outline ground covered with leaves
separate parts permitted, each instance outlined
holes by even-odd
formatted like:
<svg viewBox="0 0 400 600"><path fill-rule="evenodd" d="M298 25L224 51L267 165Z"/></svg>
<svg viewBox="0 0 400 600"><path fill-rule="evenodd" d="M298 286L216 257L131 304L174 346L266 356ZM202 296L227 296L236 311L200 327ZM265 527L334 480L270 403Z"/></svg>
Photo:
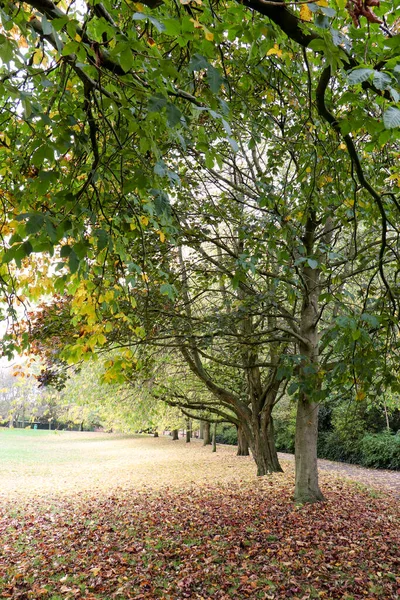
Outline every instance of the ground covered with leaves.
<svg viewBox="0 0 400 600"><path fill-rule="evenodd" d="M172 447L181 469L172 461L171 470L162 459L164 452L171 452L172 440L144 439L134 443L145 453L146 447L153 458L153 475L157 468L157 449L163 474L159 482L150 474L148 488L138 484L133 472L131 484L124 475L119 483L117 472L96 488L59 489L54 493L8 494L0 499L0 597L27 599L128 599L201 600L310 598L341 599L394 599L400 597L400 512L396 498L351 485L325 472L322 485L327 501L319 505L298 507L292 504L293 468L287 463L286 473L258 479L252 475L252 462L235 457L232 449L223 449L216 455L196 444L186 447L181 441ZM199 471L199 481L193 484L191 459ZM204 477L201 465L207 465L209 480ZM87 473L80 471L77 475L84 481ZM225 464L227 476L221 479ZM165 483L166 473L171 481Z"/></svg>

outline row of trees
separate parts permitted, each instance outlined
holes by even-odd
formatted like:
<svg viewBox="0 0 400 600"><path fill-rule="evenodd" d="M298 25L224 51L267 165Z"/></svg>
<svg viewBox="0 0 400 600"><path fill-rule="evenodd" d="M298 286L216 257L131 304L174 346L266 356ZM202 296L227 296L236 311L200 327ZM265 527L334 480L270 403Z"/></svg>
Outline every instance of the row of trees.
<svg viewBox="0 0 400 600"><path fill-rule="evenodd" d="M141 393L184 409L189 415L232 421L250 447L260 475L280 469L274 443L272 409L285 393L297 395L295 499L302 502L321 500L316 463L318 407L331 393L361 400L389 388L397 392L398 236L399 74L398 0L384 9L355 4L350 10L340 1L307 3L297 7L279 2L166 2L157 6L99 3L55 5L50 0L36 0L3 8L2 61L2 151L5 167L1 172L3 224L2 284L11 321L18 315L13 302L17 293L20 302L56 291L50 309L37 313L35 327L10 330L3 343L5 353L34 341L53 366L43 377L52 380L55 361L73 363L107 352L104 382L140 382Z"/></svg>

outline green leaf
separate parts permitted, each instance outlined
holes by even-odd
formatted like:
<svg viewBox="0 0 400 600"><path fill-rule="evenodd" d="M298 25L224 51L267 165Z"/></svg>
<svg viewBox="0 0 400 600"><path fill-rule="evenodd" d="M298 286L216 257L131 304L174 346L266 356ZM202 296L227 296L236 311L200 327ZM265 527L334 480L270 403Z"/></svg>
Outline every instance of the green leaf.
<svg viewBox="0 0 400 600"><path fill-rule="evenodd" d="M315 51L321 51L325 52L327 48L326 45L326 44L323 40L319 39L314 39L309 43L308 47L314 50Z"/></svg>
<svg viewBox="0 0 400 600"><path fill-rule="evenodd" d="M348 76L348 80L351 85L358 84L363 82L369 79L371 75L375 73L376 72L372 69L366 68L357 68L359 69L354 69Z"/></svg>
<svg viewBox="0 0 400 600"><path fill-rule="evenodd" d="M132 67L134 63L134 57L132 52L129 46L128 46L120 53L119 58L119 62L122 68L125 72L125 73L129 71Z"/></svg>
<svg viewBox="0 0 400 600"><path fill-rule="evenodd" d="M207 68L207 80L211 90L215 93L218 93L221 86L224 80L220 73L216 68L211 65Z"/></svg>
<svg viewBox="0 0 400 600"><path fill-rule="evenodd" d="M34 234L40 231L44 223L44 216L40 214L33 214L29 219L25 227L27 234Z"/></svg>
<svg viewBox="0 0 400 600"><path fill-rule="evenodd" d="M386 129L393 129L399 127L400 127L400 111L398 108L394 107L390 107L384 112L383 117L383 119L384 125Z"/></svg>
<svg viewBox="0 0 400 600"><path fill-rule="evenodd" d="M155 211L158 216L162 216L164 214L169 214L170 210L170 203L168 195L164 191L156 189L151 190L154 197L154 205Z"/></svg>
<svg viewBox="0 0 400 600"><path fill-rule="evenodd" d="M160 293L167 296L172 300L174 300L176 293L175 294L176 291L173 285L166 283L167 284L162 284L160 287Z"/></svg>
<svg viewBox="0 0 400 600"><path fill-rule="evenodd" d="M191 72L195 71L199 71L203 69L207 69L211 66L205 57L197 53L192 56L188 66L188 71Z"/></svg>
<svg viewBox="0 0 400 600"><path fill-rule="evenodd" d="M45 35L49 35L53 32L53 28L52 25L47 19L46 15L43 15L41 23L44 36Z"/></svg>
<svg viewBox="0 0 400 600"><path fill-rule="evenodd" d="M159 32L163 32L166 28L164 24L159 21L154 17L153 16L138 12L137 12L132 16L132 20L146 20L148 19L156 28Z"/></svg>
<svg viewBox="0 0 400 600"><path fill-rule="evenodd" d="M72 274L76 273L79 267L80 263L78 256L75 253L73 249L71 249L71 251L69 255L68 263L69 269L71 273Z"/></svg>
<svg viewBox="0 0 400 600"><path fill-rule="evenodd" d="M376 87L381 90L383 90L389 87L392 81L390 76L387 74L383 72L377 71L374 72L373 82Z"/></svg>
<svg viewBox="0 0 400 600"><path fill-rule="evenodd" d="M67 245L63 245L61 248L60 253L60 257L62 258L66 258L71 254L72 250L71 246Z"/></svg>
<svg viewBox="0 0 400 600"><path fill-rule="evenodd" d="M167 105L167 99L163 96L160 94L153 96L149 99L148 104L148 111L151 112L158 112L164 107Z"/></svg>
<svg viewBox="0 0 400 600"><path fill-rule="evenodd" d="M311 269L317 269L318 267L318 261L314 259L308 258L307 261L308 264Z"/></svg>
<svg viewBox="0 0 400 600"><path fill-rule="evenodd" d="M180 110L172 103L167 103L166 108L166 112L168 124L171 127L173 127L181 122L182 114Z"/></svg>
<svg viewBox="0 0 400 600"><path fill-rule="evenodd" d="M108 245L109 241L109 235L106 231L102 229L99 229L94 232L96 237L97 237L97 250L100 251L106 247Z"/></svg>

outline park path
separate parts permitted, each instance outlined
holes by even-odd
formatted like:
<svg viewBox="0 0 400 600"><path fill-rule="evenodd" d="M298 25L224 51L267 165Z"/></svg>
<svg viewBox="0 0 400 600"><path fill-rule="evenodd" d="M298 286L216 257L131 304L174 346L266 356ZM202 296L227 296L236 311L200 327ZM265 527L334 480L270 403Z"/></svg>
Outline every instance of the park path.
<svg viewBox="0 0 400 600"><path fill-rule="evenodd" d="M321 470L331 472L348 479L379 490L392 493L395 497L400 498L400 471L384 470L372 469L361 467L357 465L331 461L323 459L318 459L318 468ZM278 453L279 457L285 460L294 461L294 455L286 453Z"/></svg>

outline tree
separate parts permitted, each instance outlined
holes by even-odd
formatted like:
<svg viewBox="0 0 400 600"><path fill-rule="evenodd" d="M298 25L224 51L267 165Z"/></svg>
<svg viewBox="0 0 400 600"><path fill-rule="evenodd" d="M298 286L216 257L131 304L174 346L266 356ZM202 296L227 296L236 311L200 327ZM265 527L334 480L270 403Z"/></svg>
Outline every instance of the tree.
<svg viewBox="0 0 400 600"><path fill-rule="evenodd" d="M107 342L105 324L97 316L98 311L111 312L142 340L148 321L134 320L132 290L145 295L149 273L159 283L156 297L172 295L168 260L158 267L159 245L168 242L191 246L194 236L180 236L181 221L175 218L167 193L178 197L181 184L186 192L198 166L212 171L219 164L218 178L221 182L227 173L220 156L228 163L241 146L244 162L253 148L257 159L261 147L276 155L258 175L256 160L251 165L260 185L253 180L250 186L272 216L268 224L269 237L261 236L248 255L229 284L241 293L240 276L246 278L256 251L273 249L282 281L282 272L295 270L290 286L296 290L300 279L302 297L288 301L294 312L284 317L289 323L300 314L299 331L289 330L293 362L287 366L289 376L296 368L300 375L298 445L301 456L298 460L297 500L320 499L316 476L316 407L321 393L318 336L320 313L316 300L326 265L320 230L328 237L332 206L342 228L346 210L337 199L325 197L336 190L353 201L354 240L358 239L360 218L367 229L380 219L380 237L373 260L393 313L398 301L385 265L396 258L396 247L388 239L396 229L398 182L395 169L399 120L396 59L399 49L394 10L386 15L381 28L369 5L354 2L348 13L343 4L292 7L250 0L240 5L162 5L154 11L98 4L83 9L72 4L65 13L51 2L35 2L5 8L6 25L2 47L3 110L7 115L1 150L4 156L3 211L7 219L4 262L20 264L34 252L55 252L59 273L56 288L71 293L75 311L87 321L81 339L71 346L70 360L78 359L87 342L89 352ZM248 354L250 385L261 390L254 355ZM288 237L289 253L272 242L279 223L279 233ZM111 264L117 263L130 290L116 284ZM192 345L183 349L189 362L203 376ZM237 192L250 192L246 178L229 186ZM322 193L314 193L322 177L333 177ZM255 307L249 303L248 317L239 320L250 327ZM364 28L357 28L364 17L369 23L367 47ZM130 304L128 322L117 306ZM277 177L270 200L268 205L268 185ZM269 97L265 107L259 99L266 90ZM297 212L296 193L301 191L301 206ZM322 283L328 286L332 271ZM63 268L67 264L72 277Z"/></svg>

